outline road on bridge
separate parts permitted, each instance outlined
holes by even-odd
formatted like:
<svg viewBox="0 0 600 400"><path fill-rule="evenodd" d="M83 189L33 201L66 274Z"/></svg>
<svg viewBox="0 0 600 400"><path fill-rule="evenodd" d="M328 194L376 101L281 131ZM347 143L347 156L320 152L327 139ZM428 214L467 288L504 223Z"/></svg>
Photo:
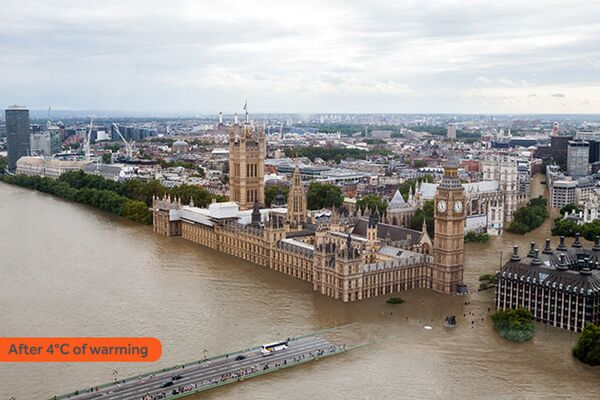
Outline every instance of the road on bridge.
<svg viewBox="0 0 600 400"><path fill-rule="evenodd" d="M51 399L86 400L152 400L167 399L185 393L191 394L214 387L300 364L320 357L332 355L346 350L344 346L337 346L326 340L316 336L306 336L306 337L290 339L287 349L276 352L269 356L263 356L258 348L242 352L235 353L171 368L142 376L125 379L112 384L80 390L76 392Z"/></svg>

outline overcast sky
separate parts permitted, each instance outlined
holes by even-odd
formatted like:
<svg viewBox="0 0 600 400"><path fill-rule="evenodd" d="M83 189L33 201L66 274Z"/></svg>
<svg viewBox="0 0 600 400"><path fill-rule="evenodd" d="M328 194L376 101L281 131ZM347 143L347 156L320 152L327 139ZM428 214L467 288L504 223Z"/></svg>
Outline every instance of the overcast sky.
<svg viewBox="0 0 600 400"><path fill-rule="evenodd" d="M250 112L370 112L547 113L600 113L600 1L500 1L316 0L240 0L98 1L76 0L52 1L3 0L0 21L0 105L19 104L35 109L54 108L210 113L240 111L246 97Z"/></svg>

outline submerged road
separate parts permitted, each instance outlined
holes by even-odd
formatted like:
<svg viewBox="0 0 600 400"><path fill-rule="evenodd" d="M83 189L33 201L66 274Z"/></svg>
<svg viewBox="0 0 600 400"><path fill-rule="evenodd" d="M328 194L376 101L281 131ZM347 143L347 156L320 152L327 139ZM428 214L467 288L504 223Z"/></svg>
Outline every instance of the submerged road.
<svg viewBox="0 0 600 400"><path fill-rule="evenodd" d="M243 352L238 352L167 369L150 374L121 380L115 383L94 387L57 397L51 399L86 400L100 399L105 400L155 400L182 397L182 394L191 394L219 386L293 366L322 357L345 351L345 346L337 346L322 338L315 336L307 336L300 338L290 339L288 348L265 357L260 353L260 348L256 348Z"/></svg>

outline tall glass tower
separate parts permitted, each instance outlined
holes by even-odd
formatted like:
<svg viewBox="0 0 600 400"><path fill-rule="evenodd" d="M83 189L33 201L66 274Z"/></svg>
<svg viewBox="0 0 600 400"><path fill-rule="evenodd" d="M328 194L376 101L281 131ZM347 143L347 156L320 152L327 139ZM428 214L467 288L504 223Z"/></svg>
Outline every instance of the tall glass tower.
<svg viewBox="0 0 600 400"><path fill-rule="evenodd" d="M6 131L8 155L8 169L12 171L16 170L16 164L19 157L30 155L30 132L29 111L26 107L20 106L10 106L5 111Z"/></svg>

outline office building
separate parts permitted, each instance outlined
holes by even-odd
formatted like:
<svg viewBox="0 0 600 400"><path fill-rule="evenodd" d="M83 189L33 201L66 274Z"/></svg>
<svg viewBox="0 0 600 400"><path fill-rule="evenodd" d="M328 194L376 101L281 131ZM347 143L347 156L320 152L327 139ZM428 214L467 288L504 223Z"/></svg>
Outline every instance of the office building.
<svg viewBox="0 0 600 400"><path fill-rule="evenodd" d="M589 172L589 162L590 146L587 141L577 140L572 140L568 142L567 159L567 174L573 178L577 178L587 176Z"/></svg>
<svg viewBox="0 0 600 400"><path fill-rule="evenodd" d="M587 323L600 324L600 240L590 249L585 249L579 239L578 233L570 249L565 245L564 237L560 237L560 244L553 250L549 238L543 250L537 249L535 243L531 244L530 250L526 257L521 257L516 246L508 262L502 266L498 273L495 294L496 308L501 309L513 309L522 307L529 310L536 321L579 333Z"/></svg>
<svg viewBox="0 0 600 400"><path fill-rule="evenodd" d="M551 136L551 156L555 162L561 165L566 165L567 161L567 149L569 141L573 140L573 136Z"/></svg>
<svg viewBox="0 0 600 400"><path fill-rule="evenodd" d="M28 156L30 153L30 133L29 110L25 107L15 105L7 108L5 111L6 131L8 158L7 168L13 172L16 168L18 159L23 156Z"/></svg>
<svg viewBox="0 0 600 400"><path fill-rule="evenodd" d="M550 187L551 207L556 208L561 208L569 204L576 204L576 198L577 180L565 179L559 180L555 180Z"/></svg>
<svg viewBox="0 0 600 400"><path fill-rule="evenodd" d="M30 149L31 155L42 156L47 156L51 155L51 144L50 135L47 131L42 133L32 133L30 136Z"/></svg>

